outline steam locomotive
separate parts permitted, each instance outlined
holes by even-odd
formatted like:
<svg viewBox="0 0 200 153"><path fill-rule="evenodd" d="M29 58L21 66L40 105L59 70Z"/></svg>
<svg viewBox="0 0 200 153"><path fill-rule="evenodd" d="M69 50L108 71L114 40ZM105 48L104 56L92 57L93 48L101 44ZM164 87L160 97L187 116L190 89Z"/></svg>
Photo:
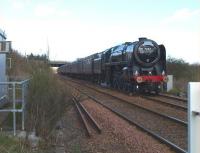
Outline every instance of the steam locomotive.
<svg viewBox="0 0 200 153"><path fill-rule="evenodd" d="M115 46L108 49L102 52L94 54L84 58L79 59L69 64L64 65L58 68L58 73L81 79L86 79L102 85L107 86L121 90L129 92L150 92L159 93L161 89L167 80L166 71L166 51L164 45L158 45L155 41L145 38L139 38L139 40L134 42L126 42L120 45Z"/></svg>

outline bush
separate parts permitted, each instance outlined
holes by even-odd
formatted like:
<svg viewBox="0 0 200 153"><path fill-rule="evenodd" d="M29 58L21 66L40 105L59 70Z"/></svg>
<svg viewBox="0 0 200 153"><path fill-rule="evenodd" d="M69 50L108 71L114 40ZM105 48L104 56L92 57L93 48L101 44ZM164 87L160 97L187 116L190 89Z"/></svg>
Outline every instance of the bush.
<svg viewBox="0 0 200 153"><path fill-rule="evenodd" d="M12 67L8 72L10 76L19 76L23 78L31 77L30 84L29 84L27 104L26 106L27 112L26 119L27 117L26 124L26 130L31 131L36 130L36 133L45 139L47 139L51 131L55 126L57 122L63 114L68 103L71 98L71 94L63 85L57 78L53 73L49 65L45 55L39 56L40 55L35 56L31 54L31 55L27 56L28 58L24 57L15 51L9 55L12 59Z"/></svg>
<svg viewBox="0 0 200 153"><path fill-rule="evenodd" d="M200 80L200 64L190 64L186 62L182 59L178 59L170 57L168 57L167 62L167 72L168 74L172 74L174 77L174 88L175 88L181 92L187 92L187 86L188 82L192 82L196 81L199 82Z"/></svg>
<svg viewBox="0 0 200 153"><path fill-rule="evenodd" d="M12 137L10 137L6 134L4 133L0 133L0 153L31 153L32 151L27 147L23 141L16 139Z"/></svg>
<svg viewBox="0 0 200 153"><path fill-rule="evenodd" d="M18 77L22 79L32 78L29 83L27 99L26 110L26 117L25 128L27 132L36 131L37 135L43 138L39 144L39 149L36 153L42 152L40 153L44 153L46 149L51 142L50 142L54 137L52 130L55 128L57 123L61 118L66 109L66 107L70 104L71 100L71 94L70 89L66 89L62 82L54 75L49 65L45 55L39 56L35 56L31 55L26 58L15 51L8 55L12 60L12 68L7 70L7 74L10 76ZM9 153L9 149L6 148L14 148L10 151L13 153L25 152L28 153L27 148L32 152L30 146L24 146L28 144L20 141L15 141L13 138L9 139L11 145L5 145L4 151L4 145L5 144L1 145L2 143L7 142L8 139L0 135L0 148L0 152L7 152ZM8 124L12 124L11 120L12 118L12 114L9 114L8 119ZM1 141L1 137L5 141ZM18 116L17 119L20 119L21 113L19 118Z"/></svg>
<svg viewBox="0 0 200 153"><path fill-rule="evenodd" d="M67 92L66 90L62 84L53 74L48 65L43 63L37 63L38 65L36 66L30 82L27 107L28 115L27 120L28 118L28 124L29 130L36 130L36 133L45 139L48 139L48 135L49 136L51 131L55 126L57 122L63 114L67 105L67 101L71 100L71 95L68 90Z"/></svg>

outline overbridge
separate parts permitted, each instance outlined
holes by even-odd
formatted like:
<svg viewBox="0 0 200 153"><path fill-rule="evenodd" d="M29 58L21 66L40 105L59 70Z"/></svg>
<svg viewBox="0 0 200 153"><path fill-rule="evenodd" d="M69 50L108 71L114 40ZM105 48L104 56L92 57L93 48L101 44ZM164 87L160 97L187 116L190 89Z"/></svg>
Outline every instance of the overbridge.
<svg viewBox="0 0 200 153"><path fill-rule="evenodd" d="M53 67L59 67L65 64L67 64L67 62L65 61L49 61L50 66Z"/></svg>

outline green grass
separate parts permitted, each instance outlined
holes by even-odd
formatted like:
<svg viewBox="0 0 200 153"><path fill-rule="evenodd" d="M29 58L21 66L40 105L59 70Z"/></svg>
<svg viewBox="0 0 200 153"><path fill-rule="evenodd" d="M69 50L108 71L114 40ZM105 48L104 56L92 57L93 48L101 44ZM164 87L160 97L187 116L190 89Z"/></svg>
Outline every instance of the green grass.
<svg viewBox="0 0 200 153"><path fill-rule="evenodd" d="M5 129L7 127L12 128L13 126L13 113L11 112L9 112L6 119L4 121L1 126L5 126ZM17 126L21 126L21 116L22 118L21 113L16 113L16 122ZM21 104L16 104L16 109L21 109Z"/></svg>
<svg viewBox="0 0 200 153"><path fill-rule="evenodd" d="M81 153L81 149L80 144L74 144L72 147L72 152L75 153Z"/></svg>
<svg viewBox="0 0 200 153"><path fill-rule="evenodd" d="M13 136L7 134L3 132L0 132L0 153L51 153L49 152L49 148L47 149L48 148L43 148L39 146L38 146L37 150L32 150L32 149L29 143L26 141Z"/></svg>
<svg viewBox="0 0 200 153"><path fill-rule="evenodd" d="M27 147L25 146L23 142L14 137L9 136L4 133L0 133L0 153L31 153Z"/></svg>
<svg viewBox="0 0 200 153"><path fill-rule="evenodd" d="M174 95L178 95L181 91L181 90L177 88L175 88L171 89L168 93Z"/></svg>

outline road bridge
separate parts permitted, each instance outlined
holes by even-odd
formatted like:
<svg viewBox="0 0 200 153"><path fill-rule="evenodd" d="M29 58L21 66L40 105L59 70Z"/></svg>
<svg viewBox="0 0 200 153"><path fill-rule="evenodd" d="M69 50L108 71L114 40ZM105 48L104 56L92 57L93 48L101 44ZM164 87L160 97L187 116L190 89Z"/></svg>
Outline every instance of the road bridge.
<svg viewBox="0 0 200 153"><path fill-rule="evenodd" d="M65 61L49 61L50 66L53 67L59 67L65 64L67 64L67 62Z"/></svg>

